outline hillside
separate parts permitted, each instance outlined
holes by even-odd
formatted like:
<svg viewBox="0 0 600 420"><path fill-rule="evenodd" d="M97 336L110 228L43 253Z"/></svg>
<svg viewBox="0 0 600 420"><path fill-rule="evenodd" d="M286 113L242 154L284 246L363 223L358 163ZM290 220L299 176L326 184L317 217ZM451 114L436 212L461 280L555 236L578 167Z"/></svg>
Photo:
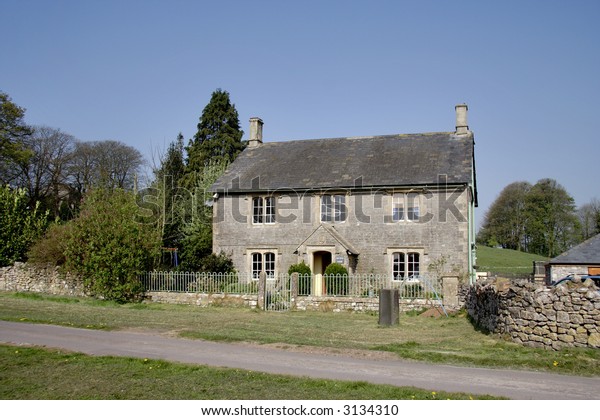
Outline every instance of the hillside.
<svg viewBox="0 0 600 420"><path fill-rule="evenodd" d="M477 247L477 271L485 271L508 276L519 276L532 274L533 268L533 261L546 261L550 258L513 250L496 248L479 245Z"/></svg>

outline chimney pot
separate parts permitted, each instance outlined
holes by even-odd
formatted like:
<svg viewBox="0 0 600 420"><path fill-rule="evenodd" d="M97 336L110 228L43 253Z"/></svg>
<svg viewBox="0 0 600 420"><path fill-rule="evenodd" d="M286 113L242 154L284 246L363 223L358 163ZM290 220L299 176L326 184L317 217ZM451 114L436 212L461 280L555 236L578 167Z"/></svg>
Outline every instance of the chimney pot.
<svg viewBox="0 0 600 420"><path fill-rule="evenodd" d="M455 106L456 116L456 135L464 135L469 133L469 128L467 122L467 116L468 106L465 104L460 104Z"/></svg>
<svg viewBox="0 0 600 420"><path fill-rule="evenodd" d="M262 134L263 122L260 118L256 117L252 117L250 120L250 135L249 140L248 147L258 147L262 142Z"/></svg>

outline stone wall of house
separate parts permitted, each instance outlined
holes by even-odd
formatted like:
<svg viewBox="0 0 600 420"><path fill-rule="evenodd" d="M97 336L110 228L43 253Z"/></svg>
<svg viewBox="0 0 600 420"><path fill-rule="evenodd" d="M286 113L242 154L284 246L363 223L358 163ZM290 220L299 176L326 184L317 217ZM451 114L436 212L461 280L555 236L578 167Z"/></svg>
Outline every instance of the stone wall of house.
<svg viewBox="0 0 600 420"><path fill-rule="evenodd" d="M313 193L276 195L277 221L273 224L254 224L252 218L252 195L225 195L214 203L213 252L223 252L230 255L238 272L250 272L252 265L252 253L275 253L275 269L277 273L286 272L292 264L304 261L314 270L314 253L324 251L332 253L332 262L339 261L353 272L361 274L377 273L392 274L392 252L414 252L420 255L420 270L425 275L430 264L446 261L442 271L450 271L463 275L468 272L468 255L470 248L468 240L469 191L465 188L449 191L433 188L419 195L421 220L417 222L392 222L393 196L390 191L354 192L346 196L347 221L330 224L333 230L360 254L357 258L349 258L346 247L324 230L320 229L320 195Z"/></svg>
<svg viewBox="0 0 600 420"><path fill-rule="evenodd" d="M82 280L77 276L59 271L59 267L39 267L24 263L16 262L13 266L3 267L0 268L0 290L20 292L33 292L57 295L76 296L85 296L85 293Z"/></svg>
<svg viewBox="0 0 600 420"><path fill-rule="evenodd" d="M548 270L549 278L549 282L555 282L571 274L584 275L588 274L588 265L550 265Z"/></svg>
<svg viewBox="0 0 600 420"><path fill-rule="evenodd" d="M486 331L508 335L514 342L528 346L558 350L564 347L589 347L600 348L600 290L590 279L583 282L567 282L555 287L548 287L537 285L527 280L513 280L515 281L481 283L470 287L465 306L469 315L475 324Z"/></svg>

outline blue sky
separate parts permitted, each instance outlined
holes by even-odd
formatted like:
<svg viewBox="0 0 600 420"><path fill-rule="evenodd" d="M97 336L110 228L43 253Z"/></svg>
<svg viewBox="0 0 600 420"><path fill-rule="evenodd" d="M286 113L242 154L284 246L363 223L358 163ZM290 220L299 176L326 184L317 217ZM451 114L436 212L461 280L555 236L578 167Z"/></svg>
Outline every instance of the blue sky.
<svg viewBox="0 0 600 420"><path fill-rule="evenodd" d="M478 221L505 185L515 181L535 181L549 177L561 183L580 205L600 196L596 175L600 146L598 124L600 117L600 0L544 1L431 1L214 1L62 1L0 0L4 40L0 56L0 89L26 110L26 122L59 128L82 140L116 139L137 148L150 160L182 131L186 141L194 135L199 116L216 88L227 90L238 111L244 132L248 132L248 118L259 115L263 120L265 141L443 131L454 131L456 103L469 104L469 126L475 133L479 199Z"/></svg>

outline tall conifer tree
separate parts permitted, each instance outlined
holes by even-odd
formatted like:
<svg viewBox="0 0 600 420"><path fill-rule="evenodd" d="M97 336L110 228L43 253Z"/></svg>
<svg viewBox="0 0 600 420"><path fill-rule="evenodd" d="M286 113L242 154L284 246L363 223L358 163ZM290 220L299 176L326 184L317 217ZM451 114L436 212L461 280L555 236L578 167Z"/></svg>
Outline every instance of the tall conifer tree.
<svg viewBox="0 0 600 420"><path fill-rule="evenodd" d="M186 176L185 183L187 187L195 184L195 174L203 171L204 167L211 163L230 162L244 149L245 145L242 139L243 132L240 128L238 112L230 100L229 92L218 89L212 93L211 99L204 109L197 127L197 132L186 149L188 155L186 169Z"/></svg>

